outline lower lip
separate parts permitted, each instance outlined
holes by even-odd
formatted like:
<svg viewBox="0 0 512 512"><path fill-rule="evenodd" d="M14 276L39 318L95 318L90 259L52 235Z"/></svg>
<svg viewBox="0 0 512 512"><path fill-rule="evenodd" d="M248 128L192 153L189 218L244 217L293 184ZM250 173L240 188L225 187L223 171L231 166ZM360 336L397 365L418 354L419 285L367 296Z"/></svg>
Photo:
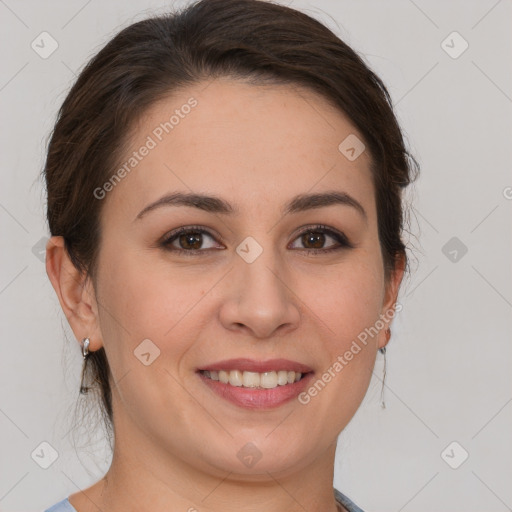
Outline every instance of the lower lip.
<svg viewBox="0 0 512 512"><path fill-rule="evenodd" d="M282 405L296 398L307 386L313 374L312 372L308 373L299 381L270 389L249 388L233 386L209 378L198 372L199 377L209 388L221 397L234 404L240 407L248 409L271 409Z"/></svg>

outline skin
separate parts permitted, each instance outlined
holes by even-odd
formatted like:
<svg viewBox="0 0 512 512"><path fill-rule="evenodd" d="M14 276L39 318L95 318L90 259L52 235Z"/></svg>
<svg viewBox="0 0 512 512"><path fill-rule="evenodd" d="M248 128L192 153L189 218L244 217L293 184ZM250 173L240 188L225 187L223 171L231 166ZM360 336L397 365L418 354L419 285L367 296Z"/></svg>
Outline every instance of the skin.
<svg viewBox="0 0 512 512"><path fill-rule="evenodd" d="M377 229L377 216L368 151L350 162L337 147L351 133L363 138L345 116L316 93L287 85L257 86L222 78L183 89L153 106L138 123L131 138L131 151L140 147L155 128L193 95L199 103L103 200L98 273L95 283L79 274L66 255L61 237L51 237L47 249L47 271L76 338L90 337L92 352L104 345L112 371L115 442L113 462L105 478L89 488L71 495L70 502L79 512L143 510L224 511L337 511L332 489L334 459L337 437L353 416L368 389L377 350L388 342L383 328L306 406L295 399L273 410L255 411L238 407L213 394L196 375L197 368L222 359L241 357L257 359L286 358L312 366L317 378L345 352L360 333L393 308L403 274L403 260L386 283ZM218 196L240 209L238 214L216 214L183 205L157 208L134 221L141 209L168 192L192 192ZM349 194L365 208L367 219L351 206L337 204L282 216L280 209L295 195L335 190ZM212 231L213 238L203 234L203 247L218 248L188 257L158 246L158 241L173 229L197 224ZM345 234L354 247L323 253L306 253L301 228L322 224ZM234 250L249 235L264 249L254 263L246 263ZM150 366L144 366L133 352L143 339L150 339L161 352ZM261 451L261 459L251 468L245 467L235 454L249 441ZM337 240L326 234L323 248L338 246Z"/></svg>

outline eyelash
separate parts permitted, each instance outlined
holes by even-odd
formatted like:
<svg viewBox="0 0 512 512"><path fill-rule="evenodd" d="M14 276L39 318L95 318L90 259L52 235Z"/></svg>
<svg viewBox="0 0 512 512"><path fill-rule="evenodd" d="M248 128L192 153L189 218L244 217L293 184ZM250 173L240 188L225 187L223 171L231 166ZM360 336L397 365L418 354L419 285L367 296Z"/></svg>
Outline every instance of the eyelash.
<svg viewBox="0 0 512 512"><path fill-rule="evenodd" d="M185 226L177 229L166 235L160 244L161 247L168 251L183 254L187 256L198 256L202 253L218 249L192 249L188 250L172 247L171 245L181 234L194 233L206 234L213 239L217 237L201 226ZM349 249L354 247L343 233L334 230L323 225L311 226L297 234L296 239L308 233L321 233L331 236L340 245L329 248L319 249L293 249L299 250L307 254L329 253L343 249Z"/></svg>

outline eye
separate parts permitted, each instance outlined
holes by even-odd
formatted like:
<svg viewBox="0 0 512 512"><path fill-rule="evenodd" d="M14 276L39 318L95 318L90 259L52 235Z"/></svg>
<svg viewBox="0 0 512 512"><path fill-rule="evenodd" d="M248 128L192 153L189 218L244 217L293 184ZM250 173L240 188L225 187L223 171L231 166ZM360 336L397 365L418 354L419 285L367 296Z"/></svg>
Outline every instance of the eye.
<svg viewBox="0 0 512 512"><path fill-rule="evenodd" d="M301 249L309 253L322 253L334 251L346 248L352 248L353 246L344 234L336 231L325 226L320 225L310 227L306 230L302 231L293 243L291 248L297 249ZM334 241L334 244L332 243L326 247L325 245L329 240ZM297 241L303 245L303 247L297 247L296 245Z"/></svg>
<svg viewBox="0 0 512 512"><path fill-rule="evenodd" d="M187 227L182 227L166 235L161 244L165 249L174 252L178 252L189 255L197 254L206 250L224 248L217 246L213 235L203 228L195 226L189 226Z"/></svg>
<svg viewBox="0 0 512 512"><path fill-rule="evenodd" d="M180 253L189 256L199 255L209 250L225 249L224 245L219 246L216 241L214 235L204 228L199 226L185 226L177 229L166 235L160 244L167 251ZM324 253L354 247L344 234L322 225L312 226L307 229L302 231L289 248L302 250L307 253ZM331 243L326 247L326 246L330 239ZM297 246L297 242L303 246Z"/></svg>

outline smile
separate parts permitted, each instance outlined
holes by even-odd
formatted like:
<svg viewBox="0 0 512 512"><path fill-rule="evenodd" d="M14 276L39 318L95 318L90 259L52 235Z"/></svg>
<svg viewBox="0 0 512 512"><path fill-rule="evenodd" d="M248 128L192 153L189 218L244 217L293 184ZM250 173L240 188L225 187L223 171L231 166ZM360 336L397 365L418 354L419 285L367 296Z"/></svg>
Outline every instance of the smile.
<svg viewBox="0 0 512 512"><path fill-rule="evenodd" d="M314 375L313 368L304 363L284 358L260 360L249 358L236 358L202 364L196 371L202 383L216 396L240 408L256 410L268 410L279 407L294 400L310 383Z"/></svg>
<svg viewBox="0 0 512 512"><path fill-rule="evenodd" d="M200 371L206 378L236 387L270 389L298 382L302 378L303 374L299 372L283 370L263 372L262 373L256 372L236 370L226 370L212 371Z"/></svg>

